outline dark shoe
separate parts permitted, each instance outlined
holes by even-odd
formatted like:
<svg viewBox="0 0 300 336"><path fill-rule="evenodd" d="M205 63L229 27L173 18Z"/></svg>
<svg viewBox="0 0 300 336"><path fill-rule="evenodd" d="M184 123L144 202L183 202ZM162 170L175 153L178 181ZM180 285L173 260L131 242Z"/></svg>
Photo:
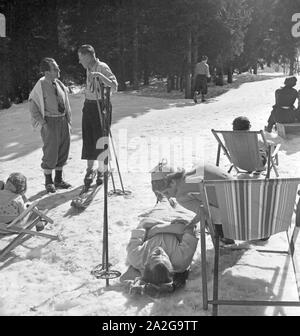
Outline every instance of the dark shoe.
<svg viewBox="0 0 300 336"><path fill-rule="evenodd" d="M39 221L36 225L36 231L39 231L37 232L44 230L45 224L43 221Z"/></svg>
<svg viewBox="0 0 300 336"><path fill-rule="evenodd" d="M97 171L97 176L96 183L98 186L103 184L103 174L104 173Z"/></svg>
<svg viewBox="0 0 300 336"><path fill-rule="evenodd" d="M224 246L225 245L230 245L235 244L235 241L231 239L227 238L220 238L220 242L222 242Z"/></svg>
<svg viewBox="0 0 300 336"><path fill-rule="evenodd" d="M56 191L55 187L53 183L49 183L51 184L47 184L45 187L47 192L50 193L55 193Z"/></svg>
<svg viewBox="0 0 300 336"><path fill-rule="evenodd" d="M271 237L264 237L266 238L261 238L260 241L266 241Z"/></svg>
<svg viewBox="0 0 300 336"><path fill-rule="evenodd" d="M92 183L95 176L95 173L93 169L87 169L86 175L85 175L84 180L84 184L88 189Z"/></svg>
<svg viewBox="0 0 300 336"><path fill-rule="evenodd" d="M61 189L67 189L71 188L71 184L68 183L63 180L59 181L54 181L54 184L56 188Z"/></svg>
<svg viewBox="0 0 300 336"><path fill-rule="evenodd" d="M204 98L202 98L201 101L204 102L207 100Z"/></svg>

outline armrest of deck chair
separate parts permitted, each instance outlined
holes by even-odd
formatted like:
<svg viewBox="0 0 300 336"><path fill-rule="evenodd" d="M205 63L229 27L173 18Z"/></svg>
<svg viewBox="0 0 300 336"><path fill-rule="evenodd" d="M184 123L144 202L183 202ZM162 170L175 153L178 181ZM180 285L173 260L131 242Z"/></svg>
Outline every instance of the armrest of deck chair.
<svg viewBox="0 0 300 336"><path fill-rule="evenodd" d="M279 144L275 144L277 145L273 144L275 145L274 149L271 154L273 157L277 155L281 146L280 142ZM271 149L273 147L272 145Z"/></svg>
<svg viewBox="0 0 300 336"><path fill-rule="evenodd" d="M33 212L37 215L51 224L55 223L54 222L51 218L47 216L37 208L35 206L32 210L32 212Z"/></svg>

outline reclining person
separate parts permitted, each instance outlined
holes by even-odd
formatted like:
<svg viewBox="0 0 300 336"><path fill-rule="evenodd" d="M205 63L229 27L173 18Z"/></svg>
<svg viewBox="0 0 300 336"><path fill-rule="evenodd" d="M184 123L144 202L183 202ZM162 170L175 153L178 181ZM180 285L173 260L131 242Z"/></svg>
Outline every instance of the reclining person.
<svg viewBox="0 0 300 336"><path fill-rule="evenodd" d="M192 260L197 246L198 240L195 233L195 224L187 224L190 222L183 218L191 218L191 214L187 217L182 215L180 211L176 214L176 210L172 208L167 199L162 197L160 201L147 216L141 220L137 228L132 231L130 240L127 249L127 263L138 271L139 276L131 281L125 281L130 283L130 294L148 294L154 296L158 294L169 293L173 292L177 288L182 287L185 283ZM155 216L155 210L166 210L167 217ZM173 220L171 214L173 210Z"/></svg>
<svg viewBox="0 0 300 336"><path fill-rule="evenodd" d="M297 79L294 75L286 78L284 82L284 87L279 88L275 92L275 105L274 105L268 120L268 125L264 127L266 132L272 132L272 129L276 122L285 123L295 123L300 122L300 117L299 106L300 104L299 99L299 95L297 91L294 87L297 83ZM294 105L297 98L298 100L298 105L297 110Z"/></svg>
<svg viewBox="0 0 300 336"><path fill-rule="evenodd" d="M167 167L165 163L161 163L152 170L152 188L158 199L163 195L167 197L168 199L173 198L183 207L193 212L196 214L190 223L193 225L200 221L199 208L202 201L202 195L200 194L199 183L190 183L185 180L191 175L195 176L198 175L200 179L209 180L220 180L235 179L235 177L229 174L218 167L209 164L199 165L194 169L188 172L183 169L174 173L173 167ZM218 218L218 205L215 191L213 187L208 187L208 195L209 203L213 208L216 218ZM221 242L226 245L230 244L234 244L234 241L223 236L222 225L218 224L214 226L221 238Z"/></svg>
<svg viewBox="0 0 300 336"><path fill-rule="evenodd" d="M0 223L8 224L12 222L16 218L24 211L26 210L26 205L24 200L27 187L27 178L23 174L19 173L11 173L3 187L2 191L0 188ZM37 232L43 230L44 226L43 222L38 222L36 225ZM23 225L25 221L25 218L18 224Z"/></svg>

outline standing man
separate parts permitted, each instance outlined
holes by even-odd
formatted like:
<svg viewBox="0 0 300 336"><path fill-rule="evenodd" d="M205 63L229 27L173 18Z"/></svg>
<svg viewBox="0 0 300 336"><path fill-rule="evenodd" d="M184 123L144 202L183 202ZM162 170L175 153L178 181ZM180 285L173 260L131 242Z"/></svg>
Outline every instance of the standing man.
<svg viewBox="0 0 300 336"><path fill-rule="evenodd" d="M97 77L104 86L111 87L113 91L117 91L118 84L115 76L107 64L101 61L96 57L94 48L90 45L82 45L78 50L79 63L86 69L86 81L85 100L82 112L82 138L83 142L81 159L87 160L87 167L86 174L84 178L84 183L87 188L91 185L94 175L94 161L98 159L98 157L105 149L96 149L97 140L104 135L104 131L101 126L98 108L97 108L96 81ZM100 186L103 182L102 178L104 171L104 162L98 161L97 178L96 183Z"/></svg>
<svg viewBox="0 0 300 336"><path fill-rule="evenodd" d="M53 58L45 58L41 61L40 70L45 76L40 78L29 95L29 108L31 113L32 123L33 127L41 126L41 135L43 143L43 155L41 167L44 171L45 179L45 187L47 192L55 193L57 188L66 189L71 187L70 183L65 182L62 177L63 167L66 163L68 158L70 146L70 137L71 111L68 96L68 90L58 78L60 77L60 70L58 65ZM53 184L52 175L52 170L55 170L55 178Z"/></svg>
<svg viewBox="0 0 300 336"><path fill-rule="evenodd" d="M207 93L207 79L211 77L210 76L209 67L207 63L208 59L207 56L201 56L201 61L196 64L194 73L195 83L195 87L194 96L193 98L195 103L197 103L197 94L201 93L202 97L202 102L206 101L205 100L205 96Z"/></svg>

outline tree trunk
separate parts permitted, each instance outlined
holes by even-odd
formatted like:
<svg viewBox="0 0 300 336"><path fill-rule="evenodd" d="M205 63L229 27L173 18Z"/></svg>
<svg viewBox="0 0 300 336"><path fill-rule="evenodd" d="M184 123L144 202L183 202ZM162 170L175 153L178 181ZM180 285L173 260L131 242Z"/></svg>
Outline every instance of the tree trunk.
<svg viewBox="0 0 300 336"><path fill-rule="evenodd" d="M133 88L134 90L138 90L139 89L138 70L138 29L137 20L135 20L135 25L133 37L133 78Z"/></svg>
<svg viewBox="0 0 300 336"><path fill-rule="evenodd" d="M257 62L254 63L252 69L253 67L253 72L256 76L258 72L258 69Z"/></svg>
<svg viewBox="0 0 300 336"><path fill-rule="evenodd" d="M294 68L295 60L293 56L291 56L289 60L289 76L292 76L294 73Z"/></svg>
<svg viewBox="0 0 300 336"><path fill-rule="evenodd" d="M228 65L227 74L227 83L229 83L229 84L233 82L233 74L232 65L230 64Z"/></svg>
<svg viewBox="0 0 300 336"><path fill-rule="evenodd" d="M143 63L143 85L145 85L145 86L149 85L149 75L150 77L149 71L149 67L147 54L148 53L144 52Z"/></svg>
<svg viewBox="0 0 300 336"><path fill-rule="evenodd" d="M124 47L125 43L124 42L124 34L121 17L119 15L118 20L118 42L119 60L119 64L118 89L120 91L125 91L126 89L125 76L125 64Z"/></svg>
<svg viewBox="0 0 300 336"><path fill-rule="evenodd" d="M192 34L190 28L187 33L187 46L186 57L187 61L186 65L185 82L185 97L186 99L190 99L192 98L191 85L191 69L192 45Z"/></svg>

